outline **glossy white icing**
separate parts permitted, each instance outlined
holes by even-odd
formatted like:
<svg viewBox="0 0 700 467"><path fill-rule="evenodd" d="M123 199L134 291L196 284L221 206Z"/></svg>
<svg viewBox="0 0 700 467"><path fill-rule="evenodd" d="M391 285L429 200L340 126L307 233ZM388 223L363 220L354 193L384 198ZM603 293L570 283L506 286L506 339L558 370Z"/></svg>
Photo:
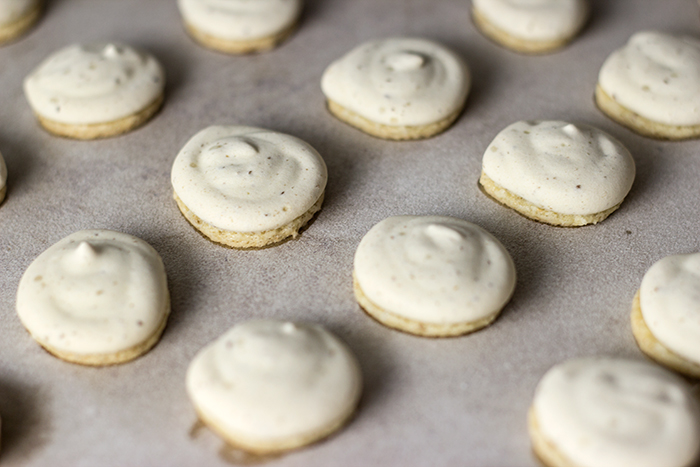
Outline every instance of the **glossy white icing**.
<svg viewBox="0 0 700 467"><path fill-rule="evenodd" d="M630 190L635 176L635 166L633 158L625 147L609 135L593 127L560 121L519 121L503 129L489 145L483 157L483 171L495 183L535 205L547 210L562 214L592 214L604 211L620 203Z"/></svg>
<svg viewBox="0 0 700 467"><path fill-rule="evenodd" d="M357 249L354 261L355 278L367 298L382 309L404 317L422 322L445 324L472 322L498 313L511 297L515 286L515 267L509 254L497 239L481 228L464 220L442 216L394 216L379 222L364 236Z"/></svg>
<svg viewBox="0 0 700 467"><path fill-rule="evenodd" d="M24 86L25 94L35 112L48 119L66 124L89 124L110 122L135 114L147 107L162 95L165 81L163 69L153 56L119 43L96 43L84 45L76 44L59 50L44 61L25 79Z"/></svg>
<svg viewBox="0 0 700 467"><path fill-rule="evenodd" d="M326 97L361 116L380 124L398 126L414 126L431 124L440 121L462 108L470 89L470 76L467 66L459 56L442 45L428 40L416 38L391 38L363 43L329 66L323 74L321 86Z"/></svg>
<svg viewBox="0 0 700 467"><path fill-rule="evenodd" d="M143 240L124 233L105 230L83 230L70 235L47 249L32 262L21 278L17 294L17 312L22 323L37 341L59 351L82 355L109 354L128 349L144 342L159 328L168 312L168 292L164 267L158 253Z"/></svg>
<svg viewBox="0 0 700 467"><path fill-rule="evenodd" d="M236 325L198 353L189 366L186 381L188 394L200 413L229 437L243 444L262 445L284 444L291 439L313 436L335 427L350 414L357 403L361 390L361 374L357 362L347 347L334 336L319 326L268 320L254 320Z"/></svg>
<svg viewBox="0 0 700 467"><path fill-rule="evenodd" d="M700 452L700 415L697 405L684 381L667 371L650 363L600 357L569 360L550 369L538 385L533 404L534 411L542 436L548 440L554 448L579 467L615 467L624 466L647 467L688 467Z"/></svg>
<svg viewBox="0 0 700 467"><path fill-rule="evenodd" d="M236 232L261 232L274 229L287 224L310 209L323 193L327 179L327 169L321 156L308 144L296 137L259 128L236 126L211 126L199 132L186 143L174 161L171 178L175 193L192 212L207 223L224 230Z"/></svg>
<svg viewBox="0 0 700 467"><path fill-rule="evenodd" d="M598 83L606 94L624 107L648 119L662 124L683 126L700 125L700 41L693 37L685 36L675 36L653 31L643 31L632 35L626 45L612 53L606 60L600 70Z"/></svg>
<svg viewBox="0 0 700 467"><path fill-rule="evenodd" d="M645 323L655 337L666 347L681 356L696 363L700 363L700 253L668 256L655 263L644 276L640 289L640 306Z"/></svg>

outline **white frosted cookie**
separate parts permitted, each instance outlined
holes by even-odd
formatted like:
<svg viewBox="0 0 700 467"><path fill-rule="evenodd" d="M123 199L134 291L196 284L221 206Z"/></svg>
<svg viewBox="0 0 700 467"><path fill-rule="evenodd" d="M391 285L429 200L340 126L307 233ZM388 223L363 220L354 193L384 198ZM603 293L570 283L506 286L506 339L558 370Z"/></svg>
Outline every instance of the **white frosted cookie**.
<svg viewBox="0 0 700 467"><path fill-rule="evenodd" d="M21 279L17 293L17 312L22 323L36 341L49 352L64 360L80 364L97 366L121 363L137 358L155 345L164 329L170 310L169 297L164 266L157 252L143 240L124 233L105 230L83 230L70 235L47 249L30 264Z"/></svg>
<svg viewBox="0 0 700 467"><path fill-rule="evenodd" d="M116 43L96 43L84 45L76 44L61 49L42 62L24 81L24 88L27 99L43 127L53 134L78 139L92 139L112 136L127 132L143 124L155 114L162 104L165 80L163 68L153 56L125 45Z"/></svg>
<svg viewBox="0 0 700 467"><path fill-rule="evenodd" d="M296 27L303 5L301 0L178 0L178 4L186 29L192 38L206 47L223 52L237 54L265 51L274 47L288 37Z"/></svg>
<svg viewBox="0 0 700 467"><path fill-rule="evenodd" d="M645 136L663 139L682 139L700 136L700 41L693 37L671 35L653 31L643 31L633 35L626 45L612 53L606 60L600 70L595 95L597 106L612 119Z"/></svg>
<svg viewBox="0 0 700 467"><path fill-rule="evenodd" d="M485 230L464 220L442 216L394 216L379 222L361 240L354 258L354 291L359 304L368 314L387 326L416 335L435 337L456 336L477 330L491 323L510 299L515 288L516 274L512 259L500 242Z"/></svg>
<svg viewBox="0 0 700 467"><path fill-rule="evenodd" d="M658 261L648 270L634 299L631 316L633 333L638 344L642 351L656 361L675 370L695 378L700 378L700 253L669 256Z"/></svg>
<svg viewBox="0 0 700 467"><path fill-rule="evenodd" d="M600 357L569 360L550 369L538 384L529 415L529 431L535 453L548 467L690 467L698 458L700 451L700 412L690 389L684 381L664 369L650 363Z"/></svg>
<svg viewBox="0 0 700 467"><path fill-rule="evenodd" d="M297 448L321 439L340 428L353 414L361 393L361 373L356 359L342 342L319 326L267 320L258 320L241 323L235 326L197 354L188 369L186 381L187 391L201 420L233 446L255 453L264 454Z"/></svg>
<svg viewBox="0 0 700 467"><path fill-rule="evenodd" d="M327 170L323 159L310 145L296 137L264 129L240 126L211 126L199 132L188 141L175 159L172 169L172 181L175 199L182 213L193 226L211 240L236 248L260 248L298 235L299 230L320 210L327 180Z"/></svg>
<svg viewBox="0 0 700 467"><path fill-rule="evenodd" d="M43 0L0 0L0 45L10 41L20 36L36 23L41 14Z"/></svg>
<svg viewBox="0 0 700 467"><path fill-rule="evenodd" d="M388 139L401 140L427 138L443 131L453 123L461 112L467 97L471 83L468 69L461 57L440 44L420 38L391 38L363 43L330 65L324 72L321 83L322 90L328 101L328 109L339 119L371 135Z"/></svg>
<svg viewBox="0 0 700 467"><path fill-rule="evenodd" d="M588 5L586 0L472 0L472 17L475 24L483 34L502 46L521 53L547 53L563 47L575 37L586 22L588 15Z"/></svg>
<svg viewBox="0 0 700 467"><path fill-rule="evenodd" d="M490 144L483 157L482 173L479 183L484 192L506 206L531 219L557 226L579 226L602 221L618 208L631 188L635 175L635 163L628 150L608 134L587 125L576 125L561 121L519 121L503 129Z"/></svg>
<svg viewBox="0 0 700 467"><path fill-rule="evenodd" d="M1 153L0 156L0 202L1 204L6 195L7 188L6 184L7 180L7 169Z"/></svg>

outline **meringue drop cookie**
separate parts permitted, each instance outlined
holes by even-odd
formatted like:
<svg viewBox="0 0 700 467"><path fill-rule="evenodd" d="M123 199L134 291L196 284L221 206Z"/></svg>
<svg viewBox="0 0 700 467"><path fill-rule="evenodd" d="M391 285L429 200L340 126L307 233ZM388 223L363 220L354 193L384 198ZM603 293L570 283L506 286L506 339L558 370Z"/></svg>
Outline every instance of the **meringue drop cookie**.
<svg viewBox="0 0 700 467"><path fill-rule="evenodd" d="M500 45L517 52L532 54L551 52L568 44L579 32L587 20L589 8L586 0L472 0L472 16L474 23L484 35Z"/></svg>
<svg viewBox="0 0 700 467"><path fill-rule="evenodd" d="M0 45L15 39L23 34L36 23L41 15L43 0L0 0Z"/></svg>
<svg viewBox="0 0 700 467"><path fill-rule="evenodd" d="M618 208L631 188L635 175L635 163L628 150L608 134L587 125L576 125L561 121L520 121L508 126L497 135L485 152L479 184L483 191L497 201L528 218L551 225L572 227L598 223L606 218Z"/></svg>
<svg viewBox="0 0 700 467"><path fill-rule="evenodd" d="M625 46L612 53L606 60L600 70L595 95L597 106L613 120L645 136L662 139L678 140L700 136L700 41L693 37L672 35L651 31L643 31L633 35Z"/></svg>
<svg viewBox="0 0 700 467"><path fill-rule="evenodd" d="M296 27L303 6L301 0L177 0L186 30L195 41L206 47L225 53L240 54L265 51L273 48L290 36Z"/></svg>
<svg viewBox="0 0 700 467"><path fill-rule="evenodd" d="M669 256L655 263L644 276L640 288L634 299L631 318L633 334L641 350L647 355L659 363L691 377L700 378L700 253Z"/></svg>
<svg viewBox="0 0 700 467"><path fill-rule="evenodd" d="M613 467L624 466L647 467L690 467L697 460L700 449L700 412L688 385L680 378L657 366L648 363L601 357L571 359L550 369L539 383L529 413L529 432L535 454L549 467Z"/></svg>
<svg viewBox="0 0 700 467"><path fill-rule="evenodd" d="M442 216L394 216L381 221L366 234L358 246L354 260L354 293L361 307L371 316L386 326L419 336L440 337L455 336L478 330L490 324L510 299L515 288L516 274L512 259L500 242L485 230L464 220Z"/></svg>
<svg viewBox="0 0 700 467"><path fill-rule="evenodd" d="M238 324L198 353L189 366L186 379L187 391L201 420L233 446L258 454L267 454L296 448L309 444L327 436L345 424L354 412L361 393L361 373L356 359L341 341L319 326L268 320L256 320Z"/></svg>
<svg viewBox="0 0 700 467"><path fill-rule="evenodd" d="M367 42L357 47L329 66L324 72L321 83L322 90L327 99L330 112L343 121L371 135L381 138L397 140L406 140L428 138L445 130L455 121L463 109L470 87L470 74L464 61L452 51L437 43L420 38L391 38Z"/></svg>
<svg viewBox="0 0 700 467"><path fill-rule="evenodd" d="M24 81L24 90L28 100L43 127L56 135L79 139L93 139L113 136L127 132L143 124L155 114L162 104L165 79L163 69L153 56L122 44L112 43L98 43L85 45L71 45L56 52L39 65Z"/></svg>
<svg viewBox="0 0 700 467"><path fill-rule="evenodd" d="M305 142L293 136L258 128L239 126L211 126L199 132L186 143L174 161L171 178L174 189L174 197L185 218L199 231L213 241L235 248L259 248L279 242L289 237L295 238L300 230L321 207L327 180L326 165L318 152Z"/></svg>
<svg viewBox="0 0 700 467"><path fill-rule="evenodd" d="M17 312L22 323L36 341L49 352L63 360L86 365L99 366L121 363L137 358L155 345L163 331L170 311L169 296L163 263L155 250L143 240L123 233L105 230L83 230L68 236L49 248L33 261L21 278L17 294Z"/></svg>
<svg viewBox="0 0 700 467"><path fill-rule="evenodd" d="M0 156L0 204L2 203L6 195L7 188L6 184L7 180L7 169L1 153Z"/></svg>

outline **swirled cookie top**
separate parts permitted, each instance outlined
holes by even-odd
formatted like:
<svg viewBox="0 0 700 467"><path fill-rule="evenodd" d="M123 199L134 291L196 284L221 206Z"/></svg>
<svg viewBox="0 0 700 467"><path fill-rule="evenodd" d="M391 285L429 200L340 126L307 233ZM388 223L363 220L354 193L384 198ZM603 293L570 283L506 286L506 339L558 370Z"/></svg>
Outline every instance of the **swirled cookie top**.
<svg viewBox="0 0 700 467"><path fill-rule="evenodd" d="M186 143L174 161L171 178L175 193L192 212L207 223L224 230L236 232L262 232L278 228L289 223L310 209L323 193L327 182L327 169L321 156L307 143L293 136L258 128L239 126L211 126L199 132Z"/></svg>
<svg viewBox="0 0 700 467"><path fill-rule="evenodd" d="M329 66L323 74L321 85L326 97L359 115L377 123L394 126L419 126L437 122L458 111L463 105L469 92L470 78L467 66L459 56L442 45L428 40L416 38L392 38L367 42L357 47Z"/></svg>
<svg viewBox="0 0 700 467"><path fill-rule="evenodd" d="M47 249L31 263L21 278L17 294L17 310L20 320L38 342L64 352L84 355L113 353L139 345L155 333L169 312L167 283L163 264L157 252L143 240L123 233L105 230L83 230L70 235Z"/></svg>
<svg viewBox="0 0 700 467"><path fill-rule="evenodd" d="M624 107L648 119L662 124L683 126L700 125L700 42L695 38L684 36L680 37L653 31L644 31L633 34L625 46L612 53L606 60L600 70L598 82L603 91Z"/></svg>
<svg viewBox="0 0 700 467"><path fill-rule="evenodd" d="M645 274L640 287L640 306L645 323L655 337L665 346L679 355L693 362L700 363L700 253L668 256L655 263Z"/></svg>
<svg viewBox="0 0 700 467"><path fill-rule="evenodd" d="M319 326L267 320L255 320L236 325L196 355L188 368L186 383L188 392L194 403L205 416L233 437L254 442L264 440L271 442L315 432L346 417L358 400L361 389L361 376L357 362L346 346L331 334Z"/></svg>
<svg viewBox="0 0 700 467"><path fill-rule="evenodd" d="M511 297L515 286L515 267L509 254L497 239L481 228L464 220L442 216L394 216L379 222L362 239L357 249L354 260L355 278L367 298L383 309L407 318L429 323L450 324L475 321L498 313Z"/></svg>
<svg viewBox="0 0 700 467"><path fill-rule="evenodd" d="M559 121L519 121L503 129L490 144L483 157L483 172L497 184L533 204L547 210L562 214L592 214L604 211L620 203L630 190L635 176L635 166L633 158L625 147L609 135L593 127Z"/></svg>
<svg viewBox="0 0 700 467"><path fill-rule="evenodd" d="M585 0L472 0L473 6L492 24L510 35L524 40L539 41L545 41L563 39L573 36L583 25L586 20L588 12L588 7Z"/></svg>
<svg viewBox="0 0 700 467"><path fill-rule="evenodd" d="M31 11L39 6L41 0L0 0L0 26L10 24L22 18L31 12Z"/></svg>
<svg viewBox="0 0 700 467"><path fill-rule="evenodd" d="M184 21L202 31L217 37L232 40L252 40L272 36L292 26L301 14L302 0L177 0Z"/></svg>
<svg viewBox="0 0 700 467"><path fill-rule="evenodd" d="M690 465L700 451L700 424L698 407L688 388L682 380L667 371L649 363L607 358L581 358L567 361L549 370L537 387L533 405L540 432L555 448L575 465L580 467L633 465L637 467L678 467Z"/></svg>
<svg viewBox="0 0 700 467"><path fill-rule="evenodd" d="M163 69L153 56L119 43L98 43L83 45L77 44L61 49L42 62L24 81L25 94L36 113L50 120L70 124L89 124L110 122L135 114L147 107L162 95L165 81Z"/></svg>

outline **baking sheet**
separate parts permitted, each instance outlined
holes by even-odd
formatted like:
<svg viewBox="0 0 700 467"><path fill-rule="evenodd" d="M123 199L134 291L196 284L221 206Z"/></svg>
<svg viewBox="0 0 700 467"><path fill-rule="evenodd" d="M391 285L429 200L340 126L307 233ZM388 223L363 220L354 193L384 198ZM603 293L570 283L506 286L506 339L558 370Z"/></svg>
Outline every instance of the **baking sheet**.
<svg viewBox="0 0 700 467"><path fill-rule="evenodd" d="M534 466L526 430L526 413L538 380L549 367L569 357L600 354L643 359L631 336L628 315L633 294L648 266L665 255L699 251L700 141L669 143L642 138L610 121L595 109L592 98L598 70L607 55L640 28L700 35L697 3L692 0L594 0L590 24L570 47L551 55L530 58L501 49L481 36L470 22L469 2L462 0L308 0L298 32L279 49L260 55L233 57L205 50L185 36L174 0L51 0L39 25L20 41L0 48L0 148L9 169L8 199L0 206L0 416L2 420L2 466L227 465L254 461L240 456L199 425L184 388L185 369L196 352L237 322L258 316L321 323L345 340L359 358L365 379L364 395L354 420L341 432L322 443L266 461L269 466L427 465ZM16 288L23 271L37 255L64 236L84 228L113 228L145 239L164 257L172 299L172 316L160 343L147 355L131 363L97 370L62 362L44 352L23 329L14 310ZM386 329L363 314L353 299L351 277L353 253L362 236L378 221L397 214L451 215L477 223L498 237L513 256L519 276L515 297L492 327L464 337L440 340L419 338ZM190 136L208 125L223 123L256 125L296 135L313 145L325 158L330 173L324 209L299 239L262 251L236 251L214 245L195 232L181 216L171 196L170 167L175 155ZM561 119L598 126L622 141L633 153L637 166L637 180L621 209L600 225L573 229L556 228L529 221L487 199L477 188L482 153L499 130L519 119ZM438 40L458 51L469 63L474 83L464 114L448 132L424 142L390 142L369 137L330 117L318 81L328 63L366 39L411 34ZM66 44L95 40L119 40L151 51L163 62L167 73L166 103L155 119L134 133L101 141L82 142L53 137L39 128L22 94L21 81L44 57Z"/></svg>

